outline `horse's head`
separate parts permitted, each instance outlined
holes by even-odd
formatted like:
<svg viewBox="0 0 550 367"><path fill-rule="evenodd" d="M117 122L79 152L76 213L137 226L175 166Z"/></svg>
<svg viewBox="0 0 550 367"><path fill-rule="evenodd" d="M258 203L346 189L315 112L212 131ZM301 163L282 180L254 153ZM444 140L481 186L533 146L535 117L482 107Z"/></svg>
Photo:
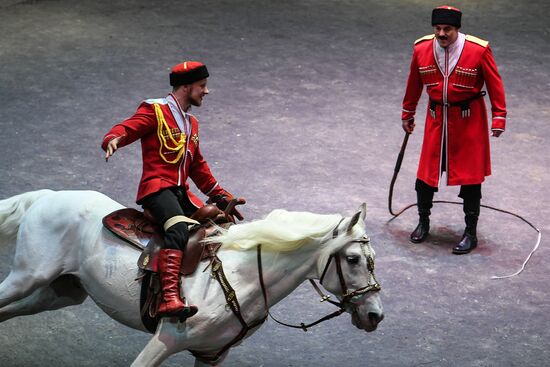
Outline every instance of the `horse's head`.
<svg viewBox="0 0 550 367"><path fill-rule="evenodd" d="M362 204L359 211L352 218L344 218L333 231L327 240L334 243L327 243L327 248L333 250L328 257L324 257L318 269L322 269L320 280L321 284L331 293L337 296L343 308L352 315L352 323L358 328L370 332L375 330L384 317L379 292L381 288L374 275L374 258L375 254L365 230L364 221L366 214L366 204Z"/></svg>

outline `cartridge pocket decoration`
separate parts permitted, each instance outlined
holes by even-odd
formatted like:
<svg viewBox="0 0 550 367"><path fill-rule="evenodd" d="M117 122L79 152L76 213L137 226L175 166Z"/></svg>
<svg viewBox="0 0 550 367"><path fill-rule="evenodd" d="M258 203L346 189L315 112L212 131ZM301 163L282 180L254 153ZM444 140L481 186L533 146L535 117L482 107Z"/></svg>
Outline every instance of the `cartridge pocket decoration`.
<svg viewBox="0 0 550 367"><path fill-rule="evenodd" d="M428 87L438 85L437 74L437 69L436 65L429 65L427 66L422 66L418 67L419 72L421 77L422 83Z"/></svg>
<svg viewBox="0 0 550 367"><path fill-rule="evenodd" d="M458 87L471 89L474 88L477 79L478 73L478 69L466 68L459 66L457 66L455 71L456 75L455 81L451 84Z"/></svg>

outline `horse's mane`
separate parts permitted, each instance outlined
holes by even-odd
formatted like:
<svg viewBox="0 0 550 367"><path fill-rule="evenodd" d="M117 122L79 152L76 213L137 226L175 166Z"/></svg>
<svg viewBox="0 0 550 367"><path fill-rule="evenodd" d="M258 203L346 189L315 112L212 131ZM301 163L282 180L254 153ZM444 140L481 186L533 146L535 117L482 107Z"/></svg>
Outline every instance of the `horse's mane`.
<svg viewBox="0 0 550 367"><path fill-rule="evenodd" d="M220 229L220 233L208 239L207 242L216 242L221 243L224 248L243 250L254 248L260 243L265 250L287 252L297 250L311 240L323 238L329 231L334 229L341 219L342 215L327 215L315 214L307 212L291 212L281 209L275 209L263 219L241 224L233 225L227 230Z"/></svg>

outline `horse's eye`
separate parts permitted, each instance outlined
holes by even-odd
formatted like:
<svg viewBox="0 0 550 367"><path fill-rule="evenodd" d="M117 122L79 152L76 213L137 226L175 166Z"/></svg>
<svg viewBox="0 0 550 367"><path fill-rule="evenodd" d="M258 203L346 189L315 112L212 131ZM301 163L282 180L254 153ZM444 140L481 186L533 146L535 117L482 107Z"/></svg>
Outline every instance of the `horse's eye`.
<svg viewBox="0 0 550 367"><path fill-rule="evenodd" d="M360 260L360 257L356 255L351 255L353 256L346 256L346 260L349 264L354 265L358 264Z"/></svg>

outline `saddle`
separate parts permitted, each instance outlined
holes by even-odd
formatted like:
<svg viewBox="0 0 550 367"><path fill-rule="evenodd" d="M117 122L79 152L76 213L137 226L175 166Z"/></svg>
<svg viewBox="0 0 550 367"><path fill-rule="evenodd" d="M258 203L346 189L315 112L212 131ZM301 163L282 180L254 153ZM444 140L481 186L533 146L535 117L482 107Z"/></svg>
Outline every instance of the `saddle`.
<svg viewBox="0 0 550 367"><path fill-rule="evenodd" d="M134 247L142 251L138 264L140 269L154 272L158 271L157 262L158 254L163 245L163 240L159 228L154 222L147 210L143 212L132 208L125 208L112 212L103 218L103 225L112 233ZM207 255L213 249L213 245L204 245L201 241L207 236L215 232L214 224L221 225L234 222L226 214L214 205L205 205L195 212L190 218L198 223L189 227L190 234L188 243L184 252L180 273L185 276L193 274L200 262L208 257Z"/></svg>
<svg viewBox="0 0 550 367"><path fill-rule="evenodd" d="M154 222L147 210L143 212L132 208L125 208L112 212L103 218L103 224L106 229L135 248L142 251L137 264L143 273L137 278L142 280L141 298L140 303L142 320L147 329L153 334L160 319L156 315L161 293L160 282L158 272L158 263L159 253L163 246L163 237L159 228ZM189 228L189 240L184 252L180 269L180 275L189 276L195 272L200 262L214 257L221 245L217 243L204 244L202 240L216 232L218 227L228 227L234 223L234 218L219 209L214 205L210 204L202 207L190 217L197 224L192 224Z"/></svg>
<svg viewBox="0 0 550 367"><path fill-rule="evenodd" d="M190 228L190 237L182 259L180 274L187 276L194 273L202 260L208 260L209 264L204 270L211 268L211 275L220 284L226 300L226 305L233 313L242 326L241 330L238 335L216 353L211 355L202 353L198 351L190 351L194 356L200 360L211 362L217 361L230 347L238 343L251 331L267 320L267 311L263 318L248 324L242 315L240 306L235 291L230 284L224 272L222 262L217 256L217 252L222 245L218 243L203 244L202 240L206 237L217 231L217 227L228 227L236 222L231 214L238 200L232 199L223 212L213 205L207 205L199 209L191 218L199 223ZM103 223L106 228L118 237L142 251L137 264L143 273L136 280L142 280L140 301L141 317L143 325L150 333L154 334L160 321L157 311L161 295L161 289L157 265L162 238L157 228L148 217L147 213L128 208L115 211L103 218ZM260 247L258 247L259 270L261 275L261 266ZM266 297L264 289L264 301L267 305ZM260 279L263 288L263 278Z"/></svg>

